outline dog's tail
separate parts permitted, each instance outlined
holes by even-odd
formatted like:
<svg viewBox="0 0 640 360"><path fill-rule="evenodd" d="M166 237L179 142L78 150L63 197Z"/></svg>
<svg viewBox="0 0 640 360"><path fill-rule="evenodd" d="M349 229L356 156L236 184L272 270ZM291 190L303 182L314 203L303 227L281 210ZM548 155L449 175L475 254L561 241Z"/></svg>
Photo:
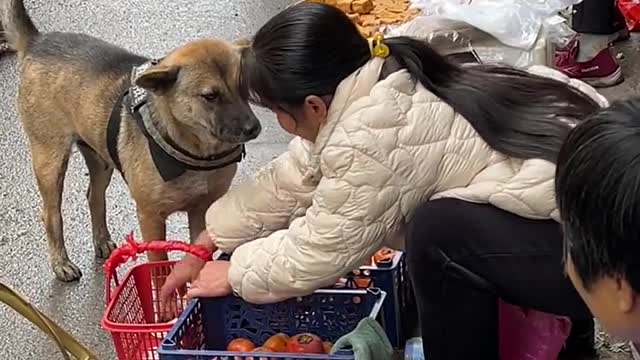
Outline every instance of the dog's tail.
<svg viewBox="0 0 640 360"><path fill-rule="evenodd" d="M33 23L24 6L23 0L0 0L1 25L0 30L4 27L4 35L10 46L18 51L18 53L24 53L28 48L31 41L39 35L39 32Z"/></svg>

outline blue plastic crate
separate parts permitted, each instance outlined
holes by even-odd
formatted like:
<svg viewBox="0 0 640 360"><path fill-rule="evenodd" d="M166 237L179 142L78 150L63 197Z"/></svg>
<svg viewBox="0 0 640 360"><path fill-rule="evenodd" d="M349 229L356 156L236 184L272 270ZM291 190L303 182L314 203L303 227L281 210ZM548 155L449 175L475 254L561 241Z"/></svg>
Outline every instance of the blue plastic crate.
<svg viewBox="0 0 640 360"><path fill-rule="evenodd" d="M412 336L411 332L417 324L417 311L411 286L408 275L404 252L397 251L391 263L387 267L363 266L358 270L353 272L346 277L346 287L353 289L361 289L369 287L379 288L387 294L379 320L382 324L393 347L397 349L402 349L407 339Z"/></svg>
<svg viewBox="0 0 640 360"><path fill-rule="evenodd" d="M418 314L411 284L409 279L405 253L401 251L396 251L392 262L385 267L369 266L363 266L345 277L346 281L344 285L350 289L357 289L378 288L386 293L386 298L381 312L378 319L382 325L393 347L397 349L403 349L406 341L416 334L412 333L418 325ZM230 255L220 254L223 259L228 260Z"/></svg>
<svg viewBox="0 0 640 360"><path fill-rule="evenodd" d="M369 317L375 318L383 305L386 294L378 289L368 290L320 290L309 296L288 300L277 304L253 305L235 297L197 299L191 302L157 350L161 360L224 360L276 359L299 360L308 359L355 360L352 351L342 351L338 354L328 355L285 354L273 353L253 353L245 354L223 351L231 340L238 338L246 338L259 345L275 334L281 332L291 335L306 332L317 334L325 341L335 342L339 338L354 329L362 318Z"/></svg>

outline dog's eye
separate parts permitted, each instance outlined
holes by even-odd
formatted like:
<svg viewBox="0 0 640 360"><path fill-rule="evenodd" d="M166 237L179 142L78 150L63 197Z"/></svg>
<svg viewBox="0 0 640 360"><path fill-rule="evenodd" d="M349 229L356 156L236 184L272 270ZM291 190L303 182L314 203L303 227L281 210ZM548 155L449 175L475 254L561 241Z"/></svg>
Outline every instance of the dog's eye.
<svg viewBox="0 0 640 360"><path fill-rule="evenodd" d="M219 96L219 92L215 91L211 91L201 94L202 98L210 102L214 102L214 101L218 100Z"/></svg>

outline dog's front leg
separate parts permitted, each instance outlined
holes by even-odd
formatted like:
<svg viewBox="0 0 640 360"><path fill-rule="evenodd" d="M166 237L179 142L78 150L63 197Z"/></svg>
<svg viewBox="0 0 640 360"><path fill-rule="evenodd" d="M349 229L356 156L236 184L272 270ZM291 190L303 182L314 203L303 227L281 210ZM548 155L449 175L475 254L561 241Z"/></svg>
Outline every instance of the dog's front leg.
<svg viewBox="0 0 640 360"><path fill-rule="evenodd" d="M199 207L191 209L187 212L188 216L190 235L190 241L193 245L195 243L201 233L205 230L206 226L205 221L205 215L208 207Z"/></svg>
<svg viewBox="0 0 640 360"><path fill-rule="evenodd" d="M166 216L156 213L158 212L139 208L138 211L138 217L142 235L144 242L155 241L162 241L166 240ZM166 252L148 252L147 254L149 261L162 261L168 259Z"/></svg>
<svg viewBox="0 0 640 360"><path fill-rule="evenodd" d="M138 217L143 239L145 242L166 240L166 217L156 211L154 211L142 208L138 208ZM162 266L157 268L153 268L152 275L152 290L156 299L160 299L160 291L164 285L165 281L171 270ZM166 322L179 315L175 302L168 304L160 303L155 321ZM147 256L149 261L163 261L168 259L167 252L154 252L148 251Z"/></svg>

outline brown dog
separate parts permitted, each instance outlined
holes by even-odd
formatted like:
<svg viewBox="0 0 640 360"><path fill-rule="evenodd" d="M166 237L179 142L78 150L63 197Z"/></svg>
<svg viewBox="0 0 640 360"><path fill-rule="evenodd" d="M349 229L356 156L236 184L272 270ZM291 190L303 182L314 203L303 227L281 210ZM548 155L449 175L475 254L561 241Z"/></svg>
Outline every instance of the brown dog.
<svg viewBox="0 0 640 360"><path fill-rule="evenodd" d="M72 146L77 145L89 168L90 184L87 195L91 214L93 241L97 258L107 258L115 246L110 238L105 219L105 196L114 168L120 170L135 201L142 234L145 241L165 239L165 221L170 214L179 211L187 211L192 241L204 228L204 214L209 205L227 191L244 152L244 143L257 137L261 130L259 122L247 103L240 97L237 85L240 51L238 46L218 40L194 41L176 49L160 61L152 61L87 35L67 33L41 33L36 29L25 10L22 0L2 0L2 21L9 44L17 50L21 65L21 79L18 98L18 108L24 130L30 143L34 173L43 202L42 215L48 240L50 263L57 278L66 282L81 278L81 270L70 261L64 244L61 205L64 177ZM167 254L148 254L153 261L163 259Z"/></svg>

